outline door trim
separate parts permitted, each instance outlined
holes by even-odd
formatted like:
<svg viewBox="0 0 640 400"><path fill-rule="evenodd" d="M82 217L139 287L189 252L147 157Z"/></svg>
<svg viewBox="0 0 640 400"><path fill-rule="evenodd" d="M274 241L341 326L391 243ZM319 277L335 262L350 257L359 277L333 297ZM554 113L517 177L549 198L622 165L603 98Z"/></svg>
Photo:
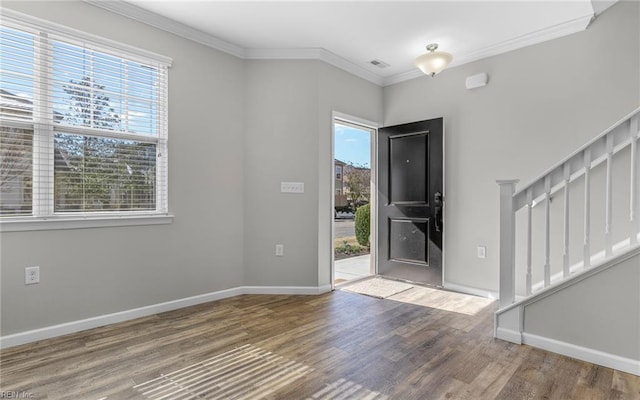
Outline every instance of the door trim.
<svg viewBox="0 0 640 400"><path fill-rule="evenodd" d="M377 249L378 245L377 238L377 193L378 171L377 155L378 149L378 138L377 131L380 126L378 123L333 110L331 116L331 148L330 161L331 171L330 230L329 235L330 249L330 281L331 289L335 290L335 283L334 234L334 215L333 211L335 208L335 169L334 165L335 153L335 122L339 121L344 124L353 126L357 128L363 128L371 131L371 152L370 157L371 161L370 200L370 223L371 237L370 241L371 249L371 272L374 276L378 272L377 255Z"/></svg>

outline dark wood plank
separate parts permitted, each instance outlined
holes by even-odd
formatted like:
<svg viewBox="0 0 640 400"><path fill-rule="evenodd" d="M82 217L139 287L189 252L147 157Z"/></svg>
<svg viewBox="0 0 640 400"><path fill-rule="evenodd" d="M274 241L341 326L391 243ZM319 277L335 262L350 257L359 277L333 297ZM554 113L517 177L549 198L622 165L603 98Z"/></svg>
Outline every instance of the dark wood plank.
<svg viewBox="0 0 640 400"><path fill-rule="evenodd" d="M135 386L169 373L229 354L246 345L268 352L291 364L309 369L293 377L276 377L265 375L272 382L259 397L266 399L346 398L401 399L631 399L640 398L640 377L586 363L543 351L496 340L492 338L494 303L476 297L417 287L383 300L342 291L316 296L245 295L164 313L4 350L0 354L0 390L32 393L32 399L74 399L147 400ZM236 388L236 394L248 393L255 397L249 388ZM264 385L262 376L254 376L256 386ZM269 371L262 365L257 371ZM278 378L287 384L278 386Z"/></svg>

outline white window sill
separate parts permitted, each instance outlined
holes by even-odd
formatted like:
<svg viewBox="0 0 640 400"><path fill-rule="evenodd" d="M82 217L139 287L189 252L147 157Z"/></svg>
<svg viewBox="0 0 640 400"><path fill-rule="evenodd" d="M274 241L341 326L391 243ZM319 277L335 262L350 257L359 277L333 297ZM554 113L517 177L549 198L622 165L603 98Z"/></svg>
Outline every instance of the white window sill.
<svg viewBox="0 0 640 400"><path fill-rule="evenodd" d="M149 225L168 224L172 223L174 216L167 214L148 214L126 215L122 215L78 216L75 215L55 216L45 218L27 217L23 217L9 218L0 220L0 232L41 231L47 230L70 229L98 228L105 227L138 226Z"/></svg>

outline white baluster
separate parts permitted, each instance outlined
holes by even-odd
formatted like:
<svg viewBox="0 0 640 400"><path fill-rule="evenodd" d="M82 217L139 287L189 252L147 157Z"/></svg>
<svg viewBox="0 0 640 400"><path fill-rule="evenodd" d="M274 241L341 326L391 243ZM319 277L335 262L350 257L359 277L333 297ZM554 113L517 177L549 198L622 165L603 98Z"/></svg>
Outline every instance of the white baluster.
<svg viewBox="0 0 640 400"><path fill-rule="evenodd" d="M515 190L515 186L518 180L497 180L500 187L500 283L499 304L500 308L510 305L515 301L515 215L513 197Z"/></svg>
<svg viewBox="0 0 640 400"><path fill-rule="evenodd" d="M640 220L638 217L638 186L637 171L638 167L637 152L637 147L639 127L639 116L637 115L631 118L630 123L631 148L630 195L630 244L633 245L638 243L638 236Z"/></svg>
<svg viewBox="0 0 640 400"><path fill-rule="evenodd" d="M527 209L527 237L526 260L526 295L528 296L532 294L532 207L533 209L532 191L531 187L528 188L526 193Z"/></svg>
<svg viewBox="0 0 640 400"><path fill-rule="evenodd" d="M613 144L613 135L608 135L606 141L607 156L606 161L606 187L605 224L605 257L608 258L612 255L612 246L613 242L612 233L612 166Z"/></svg>
<svg viewBox="0 0 640 400"><path fill-rule="evenodd" d="M585 170L584 177L584 186L585 190L584 199L584 230L583 253L583 261L584 269L591 267L590 236L590 187L591 153L590 147L584 150L584 166Z"/></svg>
<svg viewBox="0 0 640 400"><path fill-rule="evenodd" d="M567 161L564 166L564 220L563 224L564 226L563 269L563 278L567 278L570 274L569 236L570 232L569 223L569 194L570 172L570 165Z"/></svg>
<svg viewBox="0 0 640 400"><path fill-rule="evenodd" d="M551 200L550 193L551 189L550 180L550 175L545 176L545 196L544 194L545 202L545 253L544 276L544 287L548 287L550 284L551 271L550 260L550 204Z"/></svg>

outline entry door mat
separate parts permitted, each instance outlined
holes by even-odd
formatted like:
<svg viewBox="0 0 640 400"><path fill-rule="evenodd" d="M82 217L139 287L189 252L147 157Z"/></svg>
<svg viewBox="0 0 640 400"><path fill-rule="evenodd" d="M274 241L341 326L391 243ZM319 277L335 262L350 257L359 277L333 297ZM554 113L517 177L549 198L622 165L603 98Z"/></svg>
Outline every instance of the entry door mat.
<svg viewBox="0 0 640 400"><path fill-rule="evenodd" d="M186 400L191 399L204 400L215 400L241 399L252 400L273 397L274 392L283 387L311 372L313 368L287 359L249 344L243 346L190 366L168 373L133 387L149 399Z"/></svg>
<svg viewBox="0 0 640 400"><path fill-rule="evenodd" d="M385 279L378 277L374 277L374 278L358 282L341 288L343 290L366 295L377 298L383 299L413 288L414 286L408 283Z"/></svg>

